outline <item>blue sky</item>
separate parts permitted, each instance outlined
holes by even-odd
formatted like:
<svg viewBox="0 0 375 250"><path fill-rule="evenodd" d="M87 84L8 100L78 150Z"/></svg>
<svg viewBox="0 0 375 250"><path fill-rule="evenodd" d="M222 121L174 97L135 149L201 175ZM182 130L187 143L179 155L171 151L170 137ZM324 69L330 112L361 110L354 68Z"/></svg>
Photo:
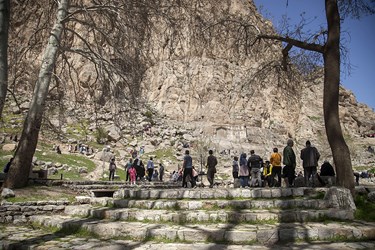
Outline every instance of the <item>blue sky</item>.
<svg viewBox="0 0 375 250"><path fill-rule="evenodd" d="M375 109L375 19L375 15L362 17L360 20L349 19L345 19L341 27L342 34L346 39L349 51L349 59L352 66L349 76L345 68L340 69L346 71L341 74L341 82L344 87L352 91L359 102L367 104L371 108ZM291 23L300 21L300 14L305 11L305 17L312 21L310 28L312 32L316 26L318 31L320 25L326 26L325 19L324 0L254 0L254 2L264 16L272 21L276 28L279 24L283 15L287 15L287 17L291 19ZM259 8L262 4L263 8Z"/></svg>

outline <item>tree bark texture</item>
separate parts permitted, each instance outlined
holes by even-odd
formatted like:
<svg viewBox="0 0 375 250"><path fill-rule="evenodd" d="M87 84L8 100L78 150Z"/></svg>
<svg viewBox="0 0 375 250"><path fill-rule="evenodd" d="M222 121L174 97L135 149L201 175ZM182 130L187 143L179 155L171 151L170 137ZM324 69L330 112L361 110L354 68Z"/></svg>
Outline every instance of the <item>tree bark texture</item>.
<svg viewBox="0 0 375 250"><path fill-rule="evenodd" d="M2 118L3 110L5 102L6 94L7 94L8 78L8 32L9 28L10 10L10 0L0 0L0 118Z"/></svg>
<svg viewBox="0 0 375 250"><path fill-rule="evenodd" d="M45 101L48 93L49 87L59 48L59 44L64 27L63 22L68 12L69 0L60 0L57 13L57 19L51 32L47 46L44 52L42 63L37 82L34 91L27 116L25 120L21 137L15 155L13 162L11 166L4 184L5 187L12 188L18 188L27 186L32 163L32 159L37 145L39 133L42 121L43 114L45 107Z"/></svg>
<svg viewBox="0 0 375 250"><path fill-rule="evenodd" d="M337 0L326 0L325 3L327 23L328 25L328 33L323 55L324 59L324 90L323 103L325 126L327 137L332 151L333 159L336 168L337 180L337 184L353 191L354 189L354 180L350 154L349 149L344 139L339 118L339 96L340 74L340 17L338 9Z"/></svg>

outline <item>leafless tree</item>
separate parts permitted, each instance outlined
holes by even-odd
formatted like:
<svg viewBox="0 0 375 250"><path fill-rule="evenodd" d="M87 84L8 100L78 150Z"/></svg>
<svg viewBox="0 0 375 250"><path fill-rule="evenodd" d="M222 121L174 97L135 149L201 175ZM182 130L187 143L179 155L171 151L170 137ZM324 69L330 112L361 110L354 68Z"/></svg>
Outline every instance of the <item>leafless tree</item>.
<svg viewBox="0 0 375 250"><path fill-rule="evenodd" d="M61 37L63 31L64 21L68 13L69 0L60 0L58 7L56 21L52 29L50 37L44 53L41 67L37 83L36 82L34 93L27 116L25 120L23 129L19 144L16 151L13 163L5 181L3 186L11 188L23 187L27 185L33 156L37 145L39 132L40 131L46 98L51 80L53 70L56 62L56 58L58 53L58 49Z"/></svg>
<svg viewBox="0 0 375 250"><path fill-rule="evenodd" d="M14 54L15 62L19 65L27 59L33 56L38 58L37 49L42 49L48 29L52 24L51 13L57 10L57 18L49 37L49 42L44 53L29 109L24 125L21 137L12 166L4 185L11 188L24 187L27 183L33 157L37 144L47 100L55 95L58 99L63 97L65 92L61 88L67 89L68 82L72 83L77 102L87 99L87 94L95 95L96 90L101 90L101 94L97 98L100 104L101 99L123 98L130 101L139 95L140 84L145 67L142 60L145 53L142 49L149 36L151 27L149 15L160 15L160 9L165 8L157 1L116 0L98 1L71 1L67 0L53 1L45 0L44 4L39 2L40 9L33 9L38 15L27 9L29 5L33 8L33 1L27 1L14 6L26 10L24 19L26 24L33 25L31 38L26 46ZM94 67L93 79L86 83L82 83L76 69L76 62L70 58L72 54L77 54ZM17 70L13 77L19 80L22 75ZM84 91L81 84L88 84L89 91ZM17 19L13 24L17 29Z"/></svg>
<svg viewBox="0 0 375 250"><path fill-rule="evenodd" d="M0 0L0 119L2 119L2 115L7 91L8 81L8 34L10 14L10 0Z"/></svg>
<svg viewBox="0 0 375 250"><path fill-rule="evenodd" d="M323 104L324 118L327 137L330 145L337 174L337 184L354 191L354 180L350 152L343 136L339 118L339 111L338 107L339 99L340 71L340 40L341 34L340 25L341 21L340 16L341 12L343 17L351 14L355 17L359 17L361 12L373 14L374 8L360 0L325 0L325 7L327 26L327 30L319 31L314 36L310 36L310 39L301 40L290 36L274 35L268 35L262 34L258 36L258 39L268 39L281 41L287 44L284 48L283 55L287 59L289 50L294 46L304 50L316 52L323 56L324 70L324 87Z"/></svg>

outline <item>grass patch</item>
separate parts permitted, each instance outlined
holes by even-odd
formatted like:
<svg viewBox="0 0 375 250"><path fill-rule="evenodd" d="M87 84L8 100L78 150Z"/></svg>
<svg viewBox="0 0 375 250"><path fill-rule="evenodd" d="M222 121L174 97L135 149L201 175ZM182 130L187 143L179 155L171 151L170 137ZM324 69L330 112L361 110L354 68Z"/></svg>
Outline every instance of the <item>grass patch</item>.
<svg viewBox="0 0 375 250"><path fill-rule="evenodd" d="M315 121L319 121L323 118L322 117L312 116L308 116L310 120Z"/></svg>
<svg viewBox="0 0 375 250"><path fill-rule="evenodd" d="M63 165L65 164L70 167L70 171L60 169L57 175L48 176L48 178L53 179L60 179L60 175L63 174L63 179L74 180L80 180L84 179L79 172L79 168L83 167L87 169L87 172L91 172L96 168L95 163L86 157L82 155L76 154L58 154L55 152L44 152L36 151L34 155L39 160L46 162L59 163Z"/></svg>
<svg viewBox="0 0 375 250"><path fill-rule="evenodd" d="M368 201L366 195L357 195L355 198L355 203L357 208L354 215L355 217L355 219L362 220L370 222L375 222L375 203L370 203L372 202Z"/></svg>
<svg viewBox="0 0 375 250"><path fill-rule="evenodd" d="M159 160L164 159L177 160L174 154L174 150L171 148L164 148L155 151L151 153L147 153L144 155L148 157L145 159L149 159L149 156L155 156L154 162L155 164Z"/></svg>
<svg viewBox="0 0 375 250"><path fill-rule="evenodd" d="M318 192L314 195L310 196L310 199L324 199L325 195L325 192Z"/></svg>
<svg viewBox="0 0 375 250"><path fill-rule="evenodd" d="M76 193L70 190L68 190L62 187L51 187L40 185L31 185L21 189L16 189L14 190L16 197L7 198L6 200L13 203L17 202L38 201L49 201L66 200L72 203L75 201Z"/></svg>

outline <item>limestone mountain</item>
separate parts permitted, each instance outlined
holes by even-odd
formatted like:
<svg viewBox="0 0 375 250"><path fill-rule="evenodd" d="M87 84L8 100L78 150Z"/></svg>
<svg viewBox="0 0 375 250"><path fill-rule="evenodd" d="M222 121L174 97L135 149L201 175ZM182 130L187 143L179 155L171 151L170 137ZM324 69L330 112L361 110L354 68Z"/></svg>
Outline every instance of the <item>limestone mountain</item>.
<svg viewBox="0 0 375 250"><path fill-rule="evenodd" d="M283 148L288 137L295 139L297 155L308 138L322 152L322 159L332 159L325 133L322 104L323 94L323 72L318 68L309 75L302 74L294 64L283 65L282 44L278 42L254 40L259 33L271 34L275 32L271 22L262 17L251 0L211 0L149 1L148 5L140 1L123 0L119 1L107 1L109 6L120 6L112 23L105 23L101 18L102 9L98 7L92 18L92 26L101 25L102 35L98 35L84 22L76 23L74 18L67 23L68 28L86 39L86 43L67 34L62 44L69 47L58 62L55 81L50 92L49 105L45 118L64 132L68 125L84 119L90 121L89 127L104 127L110 132L113 142L120 147L126 147L131 144L152 144L153 148L173 146L171 135L184 134L183 140L190 142L194 145L203 144L218 151L229 150L233 153L247 152L253 149L263 157L269 157L273 147ZM375 165L375 156L365 150L375 144L373 139L361 137L375 127L375 112L365 105L358 103L351 92L341 87L340 96L340 116L345 136L351 150L354 165ZM30 95L40 62L42 47L40 39L49 29L23 29L13 10L10 48L29 48L16 64L11 65L11 87L16 97ZM140 141L132 142L127 135L136 135L148 123L152 124L155 134L150 143ZM100 59L90 60L86 56L94 48L93 53L113 66L113 71L102 71L95 62ZM84 15L74 9L78 6L90 8L96 3L90 1L73 1L72 13L80 13L76 19L86 20ZM49 1L45 0L28 10L45 16ZM140 114L146 114L148 109L155 117L152 123L142 118ZM31 27L38 27L37 19L29 18L26 23ZM106 36L104 31L111 25L114 31ZM123 25L123 29L115 28L116 21ZM39 41L31 48L30 41ZM18 55L14 49L13 60ZM18 9L25 6L15 4Z"/></svg>

